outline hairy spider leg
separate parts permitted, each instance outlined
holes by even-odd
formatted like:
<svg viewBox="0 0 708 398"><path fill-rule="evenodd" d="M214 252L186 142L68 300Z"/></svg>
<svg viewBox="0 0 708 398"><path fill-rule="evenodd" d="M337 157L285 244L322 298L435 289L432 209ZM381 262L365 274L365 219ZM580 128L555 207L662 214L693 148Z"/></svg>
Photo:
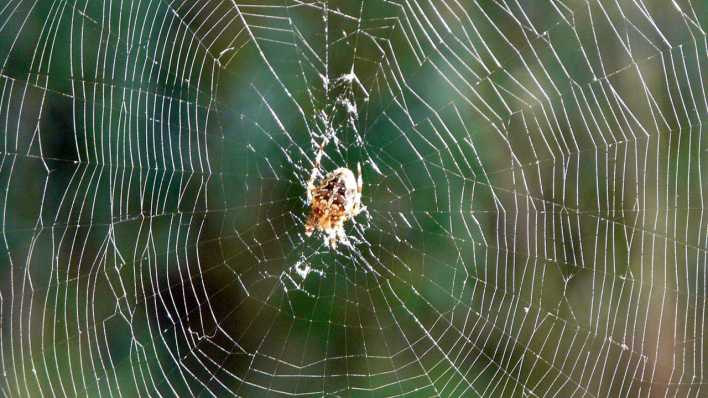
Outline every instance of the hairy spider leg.
<svg viewBox="0 0 708 398"><path fill-rule="evenodd" d="M354 207L353 207L351 216L353 217L366 210L366 206L361 206L361 196L363 189L363 179L360 162L357 162L357 193Z"/></svg>
<svg viewBox="0 0 708 398"><path fill-rule="evenodd" d="M311 174L307 184L307 202L308 204L312 203L313 195L315 188L314 182L318 174L321 174L320 170L321 166L321 160L323 156L324 152L324 148L328 142L328 138L326 136L319 146L318 151L315 158L315 164L311 172Z"/></svg>

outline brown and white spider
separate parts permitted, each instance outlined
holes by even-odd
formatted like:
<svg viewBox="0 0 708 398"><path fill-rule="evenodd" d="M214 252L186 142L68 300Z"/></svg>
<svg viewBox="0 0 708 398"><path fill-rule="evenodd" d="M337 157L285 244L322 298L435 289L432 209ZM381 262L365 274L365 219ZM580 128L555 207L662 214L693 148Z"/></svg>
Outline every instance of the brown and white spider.
<svg viewBox="0 0 708 398"><path fill-rule="evenodd" d="M338 242L348 243L344 228L344 224L347 220L351 219L366 209L361 203L361 194L363 186L363 182L360 164L357 164L358 175L356 178L353 172L345 167L340 167L329 173L315 186L315 181L318 174L320 174L321 161L327 141L326 137L319 147L314 166L307 184L307 201L311 210L305 225L305 233L309 238L315 230L323 232L325 244L329 245L331 249L336 249Z"/></svg>

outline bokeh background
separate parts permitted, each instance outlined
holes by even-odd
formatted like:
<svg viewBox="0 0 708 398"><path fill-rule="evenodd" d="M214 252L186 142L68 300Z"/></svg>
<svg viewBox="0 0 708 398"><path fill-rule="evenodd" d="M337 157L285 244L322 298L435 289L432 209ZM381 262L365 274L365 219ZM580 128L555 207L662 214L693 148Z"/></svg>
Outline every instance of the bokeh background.
<svg viewBox="0 0 708 398"><path fill-rule="evenodd" d="M0 123L3 133L0 179L2 254L0 264L0 390L3 396L405 396L409 397L638 396L705 397L708 353L705 340L708 256L706 103L706 4L702 1L306 1L10 0L0 6ZM318 146L327 137L323 171L362 164L366 211L345 226L350 243L331 251L319 236L304 236L305 188Z"/></svg>

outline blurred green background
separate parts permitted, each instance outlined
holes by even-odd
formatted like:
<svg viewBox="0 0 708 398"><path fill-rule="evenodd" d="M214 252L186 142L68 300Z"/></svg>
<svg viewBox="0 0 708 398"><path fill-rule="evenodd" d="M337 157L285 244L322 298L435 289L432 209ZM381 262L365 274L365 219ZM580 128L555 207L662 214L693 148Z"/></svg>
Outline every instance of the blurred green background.
<svg viewBox="0 0 708 398"><path fill-rule="evenodd" d="M704 2L626 1L346 1L314 2L284 1L12 0L0 7L0 124L4 132L0 178L3 259L0 263L0 389L4 396L473 396L705 396L708 229L705 207L706 40ZM305 189L318 145L328 136L322 165L325 172L362 163L366 212L344 226L351 243L330 251L320 235L304 236Z"/></svg>

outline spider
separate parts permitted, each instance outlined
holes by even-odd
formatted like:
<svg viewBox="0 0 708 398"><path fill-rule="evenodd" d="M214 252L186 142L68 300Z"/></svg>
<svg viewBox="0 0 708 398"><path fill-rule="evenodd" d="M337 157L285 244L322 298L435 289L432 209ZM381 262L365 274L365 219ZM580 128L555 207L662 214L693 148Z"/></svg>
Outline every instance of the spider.
<svg viewBox="0 0 708 398"><path fill-rule="evenodd" d="M305 233L309 238L316 229L324 233L324 242L332 249L336 249L338 242L348 243L343 224L348 220L353 218L366 209L361 203L361 194L363 186L363 182L360 163L357 164L358 177L347 167L340 167L329 173L315 186L315 181L318 174L320 174L321 161L327 141L326 137L319 147L307 186L307 202L310 206L311 210L305 225Z"/></svg>

